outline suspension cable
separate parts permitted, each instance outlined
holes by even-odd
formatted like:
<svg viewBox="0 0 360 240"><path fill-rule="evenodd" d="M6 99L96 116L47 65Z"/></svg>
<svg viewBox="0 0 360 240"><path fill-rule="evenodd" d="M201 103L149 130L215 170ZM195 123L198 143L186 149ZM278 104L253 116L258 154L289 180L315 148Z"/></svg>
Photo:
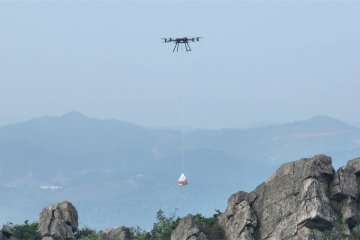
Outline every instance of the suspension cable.
<svg viewBox="0 0 360 240"><path fill-rule="evenodd" d="M183 111L183 54L182 52L184 51L181 51L181 80L181 103L182 107L181 112L182 110L182 172L185 172L183 171L184 169L183 159L184 153L184 149L183 132L183 114L184 116Z"/></svg>

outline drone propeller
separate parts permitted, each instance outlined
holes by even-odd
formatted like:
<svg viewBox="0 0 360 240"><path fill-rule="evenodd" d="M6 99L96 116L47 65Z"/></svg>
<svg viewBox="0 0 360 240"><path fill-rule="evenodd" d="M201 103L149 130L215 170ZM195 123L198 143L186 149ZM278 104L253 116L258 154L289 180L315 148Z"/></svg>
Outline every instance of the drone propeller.
<svg viewBox="0 0 360 240"><path fill-rule="evenodd" d="M171 38L159 38L164 40L163 44L164 43L172 42L175 40Z"/></svg>
<svg viewBox="0 0 360 240"><path fill-rule="evenodd" d="M200 38L204 38L202 37L188 37L188 40L193 42L200 41Z"/></svg>

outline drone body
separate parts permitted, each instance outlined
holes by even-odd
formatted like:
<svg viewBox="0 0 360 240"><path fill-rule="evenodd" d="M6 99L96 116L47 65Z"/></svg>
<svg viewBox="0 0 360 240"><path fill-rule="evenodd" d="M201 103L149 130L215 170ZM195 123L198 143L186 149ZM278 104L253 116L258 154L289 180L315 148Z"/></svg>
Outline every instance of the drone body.
<svg viewBox="0 0 360 240"><path fill-rule="evenodd" d="M189 42L197 42L202 37L189 38L185 37L183 38L161 38L164 39L164 43L174 42L175 44L175 46L173 50L174 53L175 49L178 51L179 45L184 43L186 51L191 51L191 49L189 45Z"/></svg>

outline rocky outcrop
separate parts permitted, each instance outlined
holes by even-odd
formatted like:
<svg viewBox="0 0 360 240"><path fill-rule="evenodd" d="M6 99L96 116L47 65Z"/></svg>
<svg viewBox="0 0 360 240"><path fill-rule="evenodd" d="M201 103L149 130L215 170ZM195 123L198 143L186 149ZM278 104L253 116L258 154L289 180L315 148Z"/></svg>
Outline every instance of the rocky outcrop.
<svg viewBox="0 0 360 240"><path fill-rule="evenodd" d="M202 233L197 225L196 226L195 220L195 216L188 214L186 217L182 218L177 228L172 232L171 236L171 240L208 240L203 232Z"/></svg>
<svg viewBox="0 0 360 240"><path fill-rule="evenodd" d="M218 219L219 225L225 230L226 236L229 239L253 240L254 229L257 225L257 218L254 212L249 204L249 200L244 200L248 198L240 198L239 202L233 201L234 197L233 196L237 197L237 195L250 196L250 194L243 192L239 192L231 196L228 202L228 206L224 214L221 215Z"/></svg>
<svg viewBox="0 0 360 240"><path fill-rule="evenodd" d="M75 240L74 232L77 230L78 224L78 214L76 208L69 202L65 201L58 204L57 207L53 204L49 206L44 208L40 214L39 219L39 224L37 229L40 233L44 240Z"/></svg>
<svg viewBox="0 0 360 240"><path fill-rule="evenodd" d="M13 236L13 228L9 225L7 225L3 224L3 226L1 230L0 236L2 237L3 236L7 238L9 238Z"/></svg>
<svg viewBox="0 0 360 240"><path fill-rule="evenodd" d="M64 220L67 225L71 226L73 232L77 232L76 231L78 227L78 215L77 211L73 205L70 202L64 201L63 202L58 204L57 206L59 210L62 220Z"/></svg>
<svg viewBox="0 0 360 240"><path fill-rule="evenodd" d="M102 230L98 232L98 236L103 240L130 240L130 230L129 228L124 226L121 226L117 228L110 228Z"/></svg>
<svg viewBox="0 0 360 240"><path fill-rule="evenodd" d="M360 232L359 205L360 173L360 158L349 161L344 169L342 168L335 172L331 158L322 154L309 159L305 158L296 161L283 164L276 172L269 177L268 181L263 183L250 193L240 191L229 198L226 211L218 219L219 225L224 228L227 240L316 240L331 239L335 240L346 239L360 239L356 234L358 228Z"/></svg>
<svg viewBox="0 0 360 240"><path fill-rule="evenodd" d="M331 227L332 219L329 202L326 192L329 187L334 171L331 162L331 158L324 155L320 155L310 159L302 159L298 161L284 164L271 176L268 181L257 187L253 192L257 197L252 206L252 208L258 218L257 232L255 237L259 239L291 239L297 236L298 230L304 227L312 229L319 229L323 230Z"/></svg>

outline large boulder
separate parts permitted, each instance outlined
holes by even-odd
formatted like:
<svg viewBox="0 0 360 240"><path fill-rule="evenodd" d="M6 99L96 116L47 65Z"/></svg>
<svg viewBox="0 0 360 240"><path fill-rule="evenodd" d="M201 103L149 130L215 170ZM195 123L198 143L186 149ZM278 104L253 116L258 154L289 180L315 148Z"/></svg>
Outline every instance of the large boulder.
<svg viewBox="0 0 360 240"><path fill-rule="evenodd" d="M345 169L341 168L335 173L330 191L330 198L336 200L340 200L347 197L348 196L350 196L356 199L358 196L359 192L357 180L357 176L355 173L355 167L351 166L346 166Z"/></svg>
<svg viewBox="0 0 360 240"><path fill-rule="evenodd" d="M78 227L78 213L76 209L72 204L72 203L66 201L62 201L64 202L58 204L57 206L59 210L61 217L66 223L67 225L71 226L73 232L77 232L76 231Z"/></svg>
<svg viewBox="0 0 360 240"><path fill-rule="evenodd" d="M186 217L182 218L179 224L176 229L172 232L171 236L171 240L207 240L207 239L204 233L200 231L199 227L196 225L195 221L196 217L190 214L189 213Z"/></svg>
<svg viewBox="0 0 360 240"><path fill-rule="evenodd" d="M303 227L299 229L297 235L298 233L297 239L295 236L294 240L325 240L323 234L320 230L307 228L308 227Z"/></svg>
<svg viewBox="0 0 360 240"><path fill-rule="evenodd" d="M110 228L102 230L98 232L98 236L103 240L130 240L130 230L129 228L124 226L121 226L117 228Z"/></svg>
<svg viewBox="0 0 360 240"><path fill-rule="evenodd" d="M342 219L345 220L349 227L350 228L354 228L359 220L359 205L358 205L360 182L360 158L356 158L347 162L346 168L341 167L334 175L330 189L330 199L338 203L340 202Z"/></svg>
<svg viewBox="0 0 360 240"><path fill-rule="evenodd" d="M218 219L219 223L225 230L227 240L322 240L327 239L340 240L360 239L360 209L359 205L360 185L360 158L353 159L337 171L333 170L331 157L323 155L318 155L312 158L304 158L296 161L283 164L277 171L269 177L268 181L261 184L253 191L249 193L240 191L229 198L226 211Z"/></svg>
<svg viewBox="0 0 360 240"><path fill-rule="evenodd" d="M230 197L226 211L218 218L219 225L224 229L227 239L246 240L254 240L254 229L257 225L257 217L252 209L249 204L248 198L242 198L243 201L239 203L235 201L232 201L231 197ZM240 193L235 195L251 196L245 192Z"/></svg>
<svg viewBox="0 0 360 240"><path fill-rule="evenodd" d="M9 238L13 236L13 228L12 226L3 224L3 227L2 227L0 235L2 235L7 238Z"/></svg>
<svg viewBox="0 0 360 240"><path fill-rule="evenodd" d="M256 188L253 192L257 197L251 206L255 213L258 219L258 227L257 232L259 239L272 239L276 240L283 239L291 239L298 235L297 231L303 227L323 230L331 227L333 219L326 190L328 189L331 182L334 171L331 158L324 155L319 155L309 159L304 158L298 161L283 164L267 181Z"/></svg>
<svg viewBox="0 0 360 240"><path fill-rule="evenodd" d="M239 191L231 196L228 200L227 206L228 208L240 203L243 201L245 201L251 204L255 201L256 197L257 196L253 193L248 193L243 191Z"/></svg>
<svg viewBox="0 0 360 240"><path fill-rule="evenodd" d="M44 240L74 240L76 239L73 232L77 231L78 223L78 216L77 212L75 208L71 203L65 201L58 204L58 208L53 204L43 209L39 216L39 224L37 229L40 233Z"/></svg>
<svg viewBox="0 0 360 240"><path fill-rule="evenodd" d="M346 239L352 234L351 229L357 230L360 221L359 216L360 170L360 158L354 159L348 162L345 168L340 168L336 173L333 167L331 157L323 155L318 155L312 158L304 158L296 161L283 164L277 171L269 177L268 181L261 184L253 191L249 193L240 191L229 198L226 211L218 219L219 225L224 228L227 240L316 240L331 239L335 240Z"/></svg>

